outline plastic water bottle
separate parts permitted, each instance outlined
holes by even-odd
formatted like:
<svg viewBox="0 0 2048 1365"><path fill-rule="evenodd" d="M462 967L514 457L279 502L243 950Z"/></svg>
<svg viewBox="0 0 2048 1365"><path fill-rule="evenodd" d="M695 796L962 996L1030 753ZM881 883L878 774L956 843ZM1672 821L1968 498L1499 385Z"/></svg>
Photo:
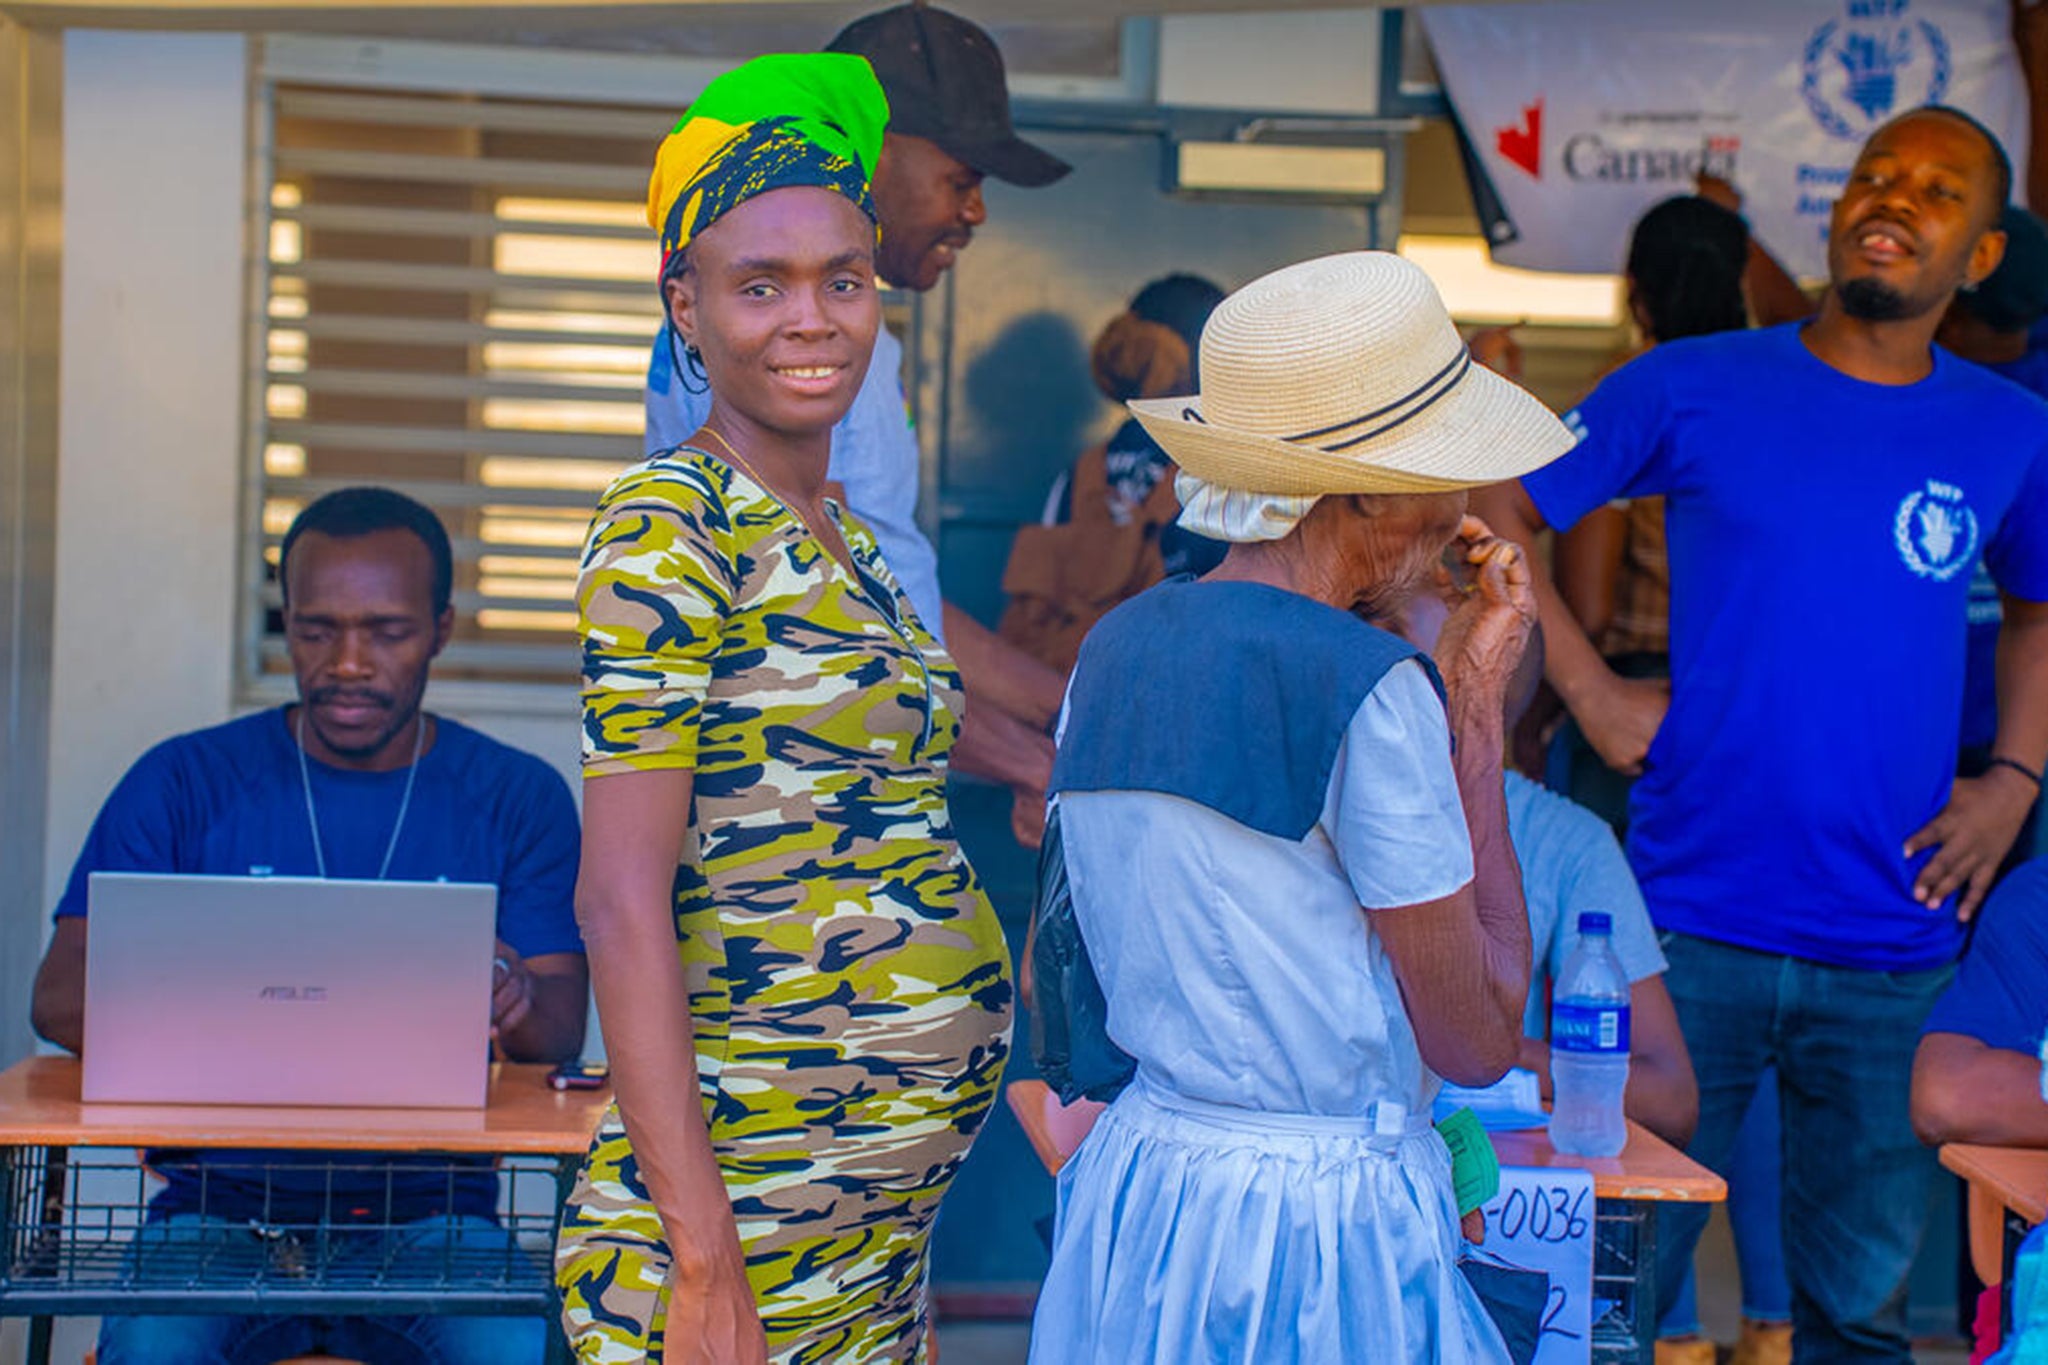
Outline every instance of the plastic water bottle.
<svg viewBox="0 0 2048 1365"><path fill-rule="evenodd" d="M1623 1105L1630 1055L1630 995L1628 982L1613 949L1611 916L1588 911L1578 916L1579 942L1565 962L1560 978L1554 983L1551 1028L1551 1061L1555 1103L1548 1128L1553 1147L1560 1153L1590 1157L1609 1157L1621 1153L1627 1137Z"/></svg>

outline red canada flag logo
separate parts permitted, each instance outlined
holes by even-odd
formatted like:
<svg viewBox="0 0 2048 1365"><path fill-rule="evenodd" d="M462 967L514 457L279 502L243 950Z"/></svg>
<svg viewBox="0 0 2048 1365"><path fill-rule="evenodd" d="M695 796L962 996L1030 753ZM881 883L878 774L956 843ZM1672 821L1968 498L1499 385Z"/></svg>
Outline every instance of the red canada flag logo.
<svg viewBox="0 0 2048 1365"><path fill-rule="evenodd" d="M1522 109L1522 123L1495 129L1496 148L1501 157L1528 173L1533 178L1541 178L1541 141L1543 101L1540 96Z"/></svg>

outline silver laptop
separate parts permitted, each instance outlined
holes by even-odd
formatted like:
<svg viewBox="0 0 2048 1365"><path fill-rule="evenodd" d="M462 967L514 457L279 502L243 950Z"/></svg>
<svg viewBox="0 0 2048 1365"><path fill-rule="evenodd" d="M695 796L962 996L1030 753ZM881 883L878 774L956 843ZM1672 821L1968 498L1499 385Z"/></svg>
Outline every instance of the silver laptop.
<svg viewBox="0 0 2048 1365"><path fill-rule="evenodd" d="M97 873L89 876L82 1096L86 1102L480 1108L486 1097L497 888L473 884Z"/></svg>

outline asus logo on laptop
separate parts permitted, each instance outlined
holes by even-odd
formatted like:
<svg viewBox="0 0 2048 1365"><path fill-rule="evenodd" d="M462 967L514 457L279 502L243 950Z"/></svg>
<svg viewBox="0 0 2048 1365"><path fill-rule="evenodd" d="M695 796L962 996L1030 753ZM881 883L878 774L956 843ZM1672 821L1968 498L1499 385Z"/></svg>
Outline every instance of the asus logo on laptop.
<svg viewBox="0 0 2048 1365"><path fill-rule="evenodd" d="M324 1002L327 998L327 988L318 986L269 986L259 990L259 999L268 1002L289 1002L312 1003Z"/></svg>

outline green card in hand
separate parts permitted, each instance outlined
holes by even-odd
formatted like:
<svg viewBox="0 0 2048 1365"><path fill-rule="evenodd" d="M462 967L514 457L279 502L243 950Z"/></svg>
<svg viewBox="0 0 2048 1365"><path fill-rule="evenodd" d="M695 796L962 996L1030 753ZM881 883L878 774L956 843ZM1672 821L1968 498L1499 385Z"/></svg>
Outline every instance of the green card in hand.
<svg viewBox="0 0 2048 1365"><path fill-rule="evenodd" d="M1451 1156L1456 1199L1460 1216L1485 1205L1499 1191L1500 1167L1489 1137L1475 1114L1469 1108L1460 1108L1436 1123L1435 1127L1445 1142Z"/></svg>

